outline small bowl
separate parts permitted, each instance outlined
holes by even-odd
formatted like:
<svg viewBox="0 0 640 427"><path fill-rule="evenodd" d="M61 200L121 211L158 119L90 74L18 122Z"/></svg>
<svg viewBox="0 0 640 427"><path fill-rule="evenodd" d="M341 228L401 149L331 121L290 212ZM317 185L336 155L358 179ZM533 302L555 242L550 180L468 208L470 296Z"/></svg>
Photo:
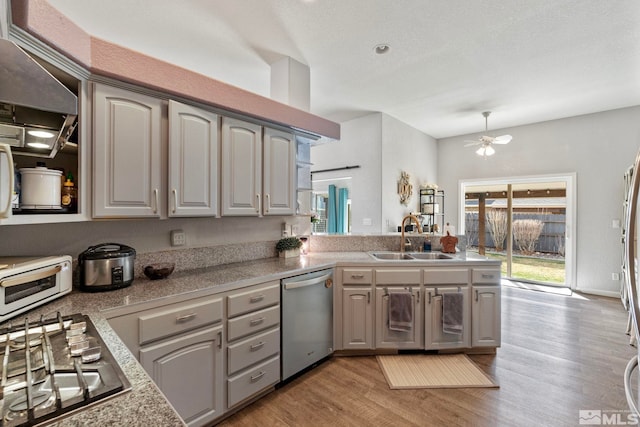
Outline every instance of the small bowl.
<svg viewBox="0 0 640 427"><path fill-rule="evenodd" d="M174 271L175 265L174 263L159 263L148 265L144 267L144 273L149 279L154 280L163 279L167 277Z"/></svg>

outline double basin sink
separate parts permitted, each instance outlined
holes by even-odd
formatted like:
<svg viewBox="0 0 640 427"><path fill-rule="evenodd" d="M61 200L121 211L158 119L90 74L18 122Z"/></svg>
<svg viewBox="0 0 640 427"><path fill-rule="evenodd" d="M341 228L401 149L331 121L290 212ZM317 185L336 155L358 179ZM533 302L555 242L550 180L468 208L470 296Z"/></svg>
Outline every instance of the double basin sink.
<svg viewBox="0 0 640 427"><path fill-rule="evenodd" d="M435 252L371 252L369 253L374 259L383 260L405 260L409 261L424 260L449 260L454 258L453 256L441 253Z"/></svg>

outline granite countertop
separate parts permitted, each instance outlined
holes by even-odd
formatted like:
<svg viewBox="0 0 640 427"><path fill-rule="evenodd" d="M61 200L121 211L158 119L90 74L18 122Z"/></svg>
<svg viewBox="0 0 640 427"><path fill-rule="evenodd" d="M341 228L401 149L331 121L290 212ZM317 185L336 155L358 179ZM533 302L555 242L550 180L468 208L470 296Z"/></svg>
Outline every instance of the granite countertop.
<svg viewBox="0 0 640 427"><path fill-rule="evenodd" d="M78 313L89 315L101 336L131 384L131 391L124 393L82 409L50 424L57 426L102 425L143 425L166 426L184 425L184 423L134 357L111 328L107 321L108 314L116 311L120 314L137 311L142 303L170 298L174 301L182 299L189 299L253 285L339 265L361 264L382 265L407 265L401 261L376 261L367 252L320 252L293 258L270 258L174 273L168 279L152 281L144 277L135 279L132 285L126 288L107 292L87 293L75 290L69 294L15 318L11 322L21 322L26 317L34 319L43 315L47 318L53 318L58 311L64 315ZM459 257L447 262L486 262L486 258Z"/></svg>

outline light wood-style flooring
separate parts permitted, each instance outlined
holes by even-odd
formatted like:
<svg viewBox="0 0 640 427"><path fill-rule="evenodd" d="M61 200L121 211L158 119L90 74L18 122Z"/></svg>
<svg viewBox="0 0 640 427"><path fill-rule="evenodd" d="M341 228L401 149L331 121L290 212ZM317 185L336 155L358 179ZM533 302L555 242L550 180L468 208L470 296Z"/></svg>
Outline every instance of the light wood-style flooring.
<svg viewBox="0 0 640 427"><path fill-rule="evenodd" d="M390 390L374 357L334 357L220 423L223 427L241 426L579 426L579 410L595 409L625 413L628 409L624 394L623 375L626 363L637 351L629 345L625 331L627 315L618 299L575 294L571 297L504 287L502 299L502 346L495 355L471 355L472 360L500 384L500 388Z"/></svg>

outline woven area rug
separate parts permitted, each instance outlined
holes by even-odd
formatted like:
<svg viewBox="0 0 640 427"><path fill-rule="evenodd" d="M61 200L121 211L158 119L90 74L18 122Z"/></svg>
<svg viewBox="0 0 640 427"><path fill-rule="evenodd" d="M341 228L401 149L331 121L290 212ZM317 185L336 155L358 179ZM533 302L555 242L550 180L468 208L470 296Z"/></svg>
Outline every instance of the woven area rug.
<svg viewBox="0 0 640 427"><path fill-rule="evenodd" d="M444 355L399 355L377 356L378 362L391 389L443 388L454 388L483 387L496 388L500 386L481 370L464 354L446 354Z"/></svg>

